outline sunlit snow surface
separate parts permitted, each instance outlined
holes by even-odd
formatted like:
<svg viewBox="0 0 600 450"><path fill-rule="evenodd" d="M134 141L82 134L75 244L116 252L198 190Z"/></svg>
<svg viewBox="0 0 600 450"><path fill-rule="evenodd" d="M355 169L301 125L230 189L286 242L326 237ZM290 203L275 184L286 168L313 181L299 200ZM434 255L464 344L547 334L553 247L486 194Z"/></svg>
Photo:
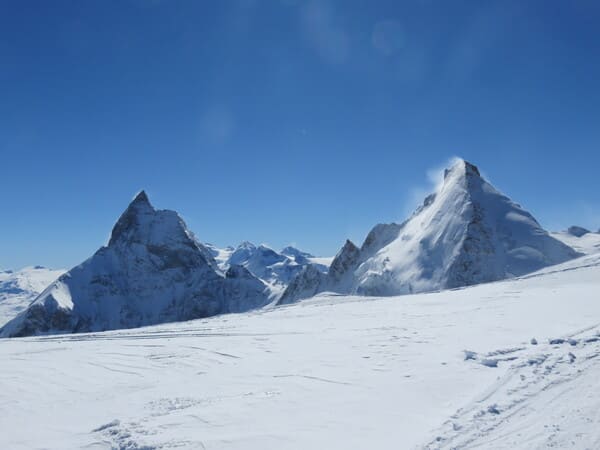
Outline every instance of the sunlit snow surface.
<svg viewBox="0 0 600 450"><path fill-rule="evenodd" d="M139 329L101 333L0 340L0 406L0 448L13 449L113 449L197 448L204 449L314 449L495 448L599 448L600 437L600 255L591 255L518 279L439 293L382 298L323 295L297 304L273 309Z"/></svg>
<svg viewBox="0 0 600 450"><path fill-rule="evenodd" d="M39 266L27 267L17 271L0 271L0 327L26 308L44 289L64 273L64 270L55 270L46 268Z"/></svg>
<svg viewBox="0 0 600 450"><path fill-rule="evenodd" d="M554 232L550 235L568 245L580 253L589 254L600 252L600 233L589 232L581 236L575 236L567 232Z"/></svg>

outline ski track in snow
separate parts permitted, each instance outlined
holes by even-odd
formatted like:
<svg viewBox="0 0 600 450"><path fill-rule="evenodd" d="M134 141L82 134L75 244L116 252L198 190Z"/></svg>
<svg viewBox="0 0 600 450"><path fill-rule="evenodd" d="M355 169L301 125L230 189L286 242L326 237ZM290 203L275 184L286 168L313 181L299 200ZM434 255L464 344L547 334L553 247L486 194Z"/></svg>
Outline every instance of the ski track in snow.
<svg viewBox="0 0 600 450"><path fill-rule="evenodd" d="M476 399L457 411L437 432L437 436L425 447L429 449L482 448L599 448L600 436L590 431L600 428L600 413L580 414L589 402L578 403L566 397L579 394L582 384L586 386L590 397L595 396L595 407L600 400L598 372L600 368L600 323L581 332L549 340L548 344L535 346L530 349L523 348L509 349L488 353L493 356L510 354L515 356L498 360L515 361L503 375ZM582 427L564 439L559 432L566 421L571 428ZM486 359L479 359L475 352L466 351L466 360L486 365ZM533 402L537 402L536 407L532 407Z"/></svg>
<svg viewBox="0 0 600 450"><path fill-rule="evenodd" d="M0 340L0 409L11 413L0 414L0 448L19 449L266 449L530 448L596 448L600 447L600 360L600 254L550 268L534 276L444 292L391 298L348 297L326 294L294 305L187 322L110 332Z"/></svg>

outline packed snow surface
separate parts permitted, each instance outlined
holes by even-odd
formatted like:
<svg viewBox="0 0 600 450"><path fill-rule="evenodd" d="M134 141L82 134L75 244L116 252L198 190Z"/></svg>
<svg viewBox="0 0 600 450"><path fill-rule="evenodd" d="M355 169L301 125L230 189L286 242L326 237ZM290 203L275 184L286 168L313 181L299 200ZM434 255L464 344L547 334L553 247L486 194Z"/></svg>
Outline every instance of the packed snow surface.
<svg viewBox="0 0 600 450"><path fill-rule="evenodd" d="M9 320L28 307L31 302L49 285L65 272L62 270L54 270L39 266L32 267L26 267L17 271L6 270L0 272L0 327Z"/></svg>
<svg viewBox="0 0 600 450"><path fill-rule="evenodd" d="M586 256L519 278L437 293L378 298L325 294L293 305L144 328L88 334L50 336L0 340L0 407L0 449L277 449L520 448L600 448L600 254Z"/></svg>

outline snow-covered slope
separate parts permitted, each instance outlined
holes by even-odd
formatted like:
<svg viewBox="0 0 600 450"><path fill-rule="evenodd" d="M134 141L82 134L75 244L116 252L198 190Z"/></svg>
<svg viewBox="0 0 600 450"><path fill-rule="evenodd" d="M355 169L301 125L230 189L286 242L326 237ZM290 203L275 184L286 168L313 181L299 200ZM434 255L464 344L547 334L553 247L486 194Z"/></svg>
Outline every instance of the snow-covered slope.
<svg viewBox="0 0 600 450"><path fill-rule="evenodd" d="M317 290L311 284L310 273L302 272L282 297L281 302L288 303L301 297L295 292L330 291L368 295L396 295L431 291L477 284L525 274L549 265L557 264L579 256L577 252L548 234L529 213L498 191L481 176L476 166L459 159L445 173L443 183L437 192L427 197L421 207L403 224L379 224L371 231L360 249L348 241L332 263L327 278L316 280L321 284Z"/></svg>
<svg viewBox="0 0 600 450"><path fill-rule="evenodd" d="M253 449L413 449L432 448L538 449L553 448L596 449L600 440L600 306L600 255L590 255L519 278L444 292L385 298L325 295L285 307L137 329L85 334L0 340L0 406L0 449L146 449L173 448L218 450Z"/></svg>
<svg viewBox="0 0 600 450"><path fill-rule="evenodd" d="M92 257L63 275L40 295L28 308L0 329L0 336L4 337L63 332L78 332L127 328L166 322L186 320L228 312L237 312L263 306L269 302L269 292L264 284L242 267L232 265L224 276L208 249L198 242L180 217L173 211L154 209L142 191L132 202L114 226L108 245L98 250Z"/></svg>
<svg viewBox="0 0 600 450"><path fill-rule="evenodd" d="M204 247L208 249L211 255L215 260L220 268L223 270L227 270L228 266L227 262L231 254L235 250L233 247L229 246L225 248L220 248L212 244L208 243L203 243Z"/></svg>
<svg viewBox="0 0 600 450"><path fill-rule="evenodd" d="M0 327L27 307L41 292L61 275L66 271L62 270L54 270L39 266L27 267L17 271L5 270L7 271L0 271Z"/></svg>
<svg viewBox="0 0 600 450"><path fill-rule="evenodd" d="M588 254L600 252L600 232L591 232L580 227L570 227L567 231L550 233L553 237L568 245L577 251L584 254Z"/></svg>

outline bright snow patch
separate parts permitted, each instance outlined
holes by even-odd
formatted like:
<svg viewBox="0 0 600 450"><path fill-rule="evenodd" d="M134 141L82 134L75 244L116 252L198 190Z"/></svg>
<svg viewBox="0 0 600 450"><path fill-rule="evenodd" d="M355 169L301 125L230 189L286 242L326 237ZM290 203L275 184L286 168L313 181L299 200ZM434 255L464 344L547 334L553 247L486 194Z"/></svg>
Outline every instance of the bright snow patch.
<svg viewBox="0 0 600 450"><path fill-rule="evenodd" d="M581 253L588 254L596 253L600 252L600 233L588 232L582 235L578 236L568 232L554 232L550 234L555 238L570 246L575 250Z"/></svg>
<svg viewBox="0 0 600 450"><path fill-rule="evenodd" d="M9 320L25 309L43 290L64 273L64 270L54 270L39 266L33 266L24 268L18 271L0 271L0 327Z"/></svg>

